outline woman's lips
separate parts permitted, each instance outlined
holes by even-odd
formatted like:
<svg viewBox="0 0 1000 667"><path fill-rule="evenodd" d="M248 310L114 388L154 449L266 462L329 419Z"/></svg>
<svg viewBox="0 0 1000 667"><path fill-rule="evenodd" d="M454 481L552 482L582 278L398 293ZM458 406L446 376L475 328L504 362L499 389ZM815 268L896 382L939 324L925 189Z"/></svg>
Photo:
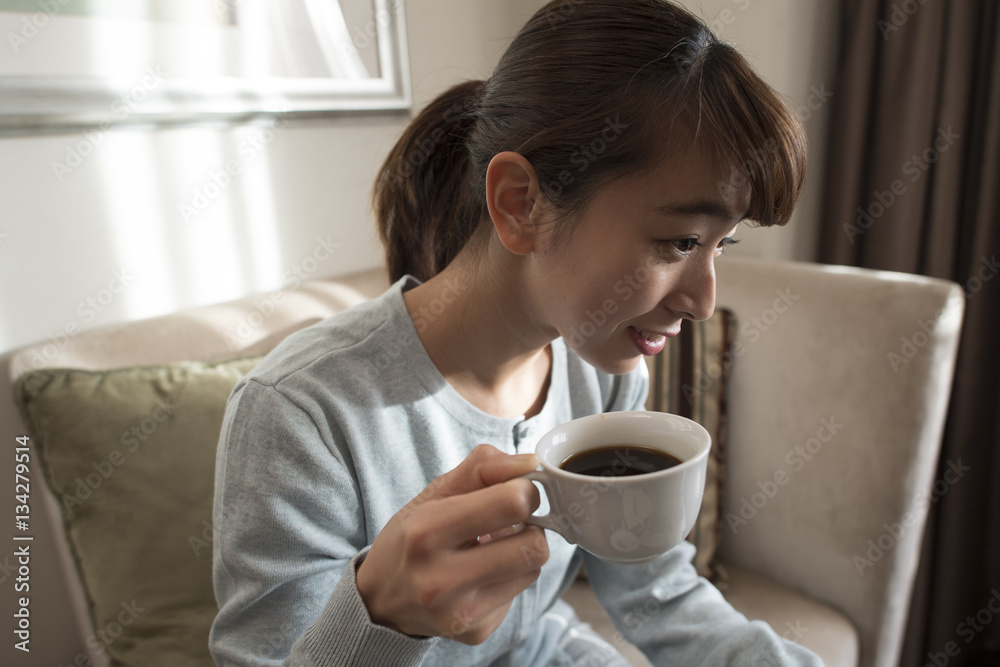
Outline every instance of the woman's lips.
<svg viewBox="0 0 1000 667"><path fill-rule="evenodd" d="M667 338L676 336L678 332L659 332L643 330L633 326L629 326L628 329L630 337L640 353L646 356L652 356L659 353L664 349Z"/></svg>

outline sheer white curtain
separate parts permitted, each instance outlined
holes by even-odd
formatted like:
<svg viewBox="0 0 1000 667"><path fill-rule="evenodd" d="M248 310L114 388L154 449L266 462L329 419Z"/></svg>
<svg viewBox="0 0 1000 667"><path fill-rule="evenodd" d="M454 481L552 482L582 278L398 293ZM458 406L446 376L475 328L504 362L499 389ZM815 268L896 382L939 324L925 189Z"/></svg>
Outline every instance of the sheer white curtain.
<svg viewBox="0 0 1000 667"><path fill-rule="evenodd" d="M260 40L256 46L271 52L270 75L308 78L367 79L371 76L355 45L340 2L336 0L227 0L228 22L241 28L246 39ZM356 2L371 2L371 0L346 0Z"/></svg>

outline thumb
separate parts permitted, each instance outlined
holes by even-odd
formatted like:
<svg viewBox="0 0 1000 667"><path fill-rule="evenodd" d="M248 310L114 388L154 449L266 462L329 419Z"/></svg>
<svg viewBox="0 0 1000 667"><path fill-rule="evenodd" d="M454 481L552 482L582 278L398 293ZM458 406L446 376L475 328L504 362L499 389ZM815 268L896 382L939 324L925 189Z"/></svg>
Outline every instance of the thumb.
<svg viewBox="0 0 1000 667"><path fill-rule="evenodd" d="M464 461L455 468L434 480L414 501L421 503L429 500L470 493L526 474L538 468L538 458L534 453L511 455L506 454L491 445L478 445Z"/></svg>

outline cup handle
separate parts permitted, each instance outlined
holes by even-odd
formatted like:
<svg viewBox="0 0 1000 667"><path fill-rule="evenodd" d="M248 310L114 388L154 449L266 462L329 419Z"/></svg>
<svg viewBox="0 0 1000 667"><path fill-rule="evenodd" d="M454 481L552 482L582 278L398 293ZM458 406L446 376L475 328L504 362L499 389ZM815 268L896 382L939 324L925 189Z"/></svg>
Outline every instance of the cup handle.
<svg viewBox="0 0 1000 667"><path fill-rule="evenodd" d="M526 519L524 523L536 525L553 531L559 534L570 544L576 544L577 541L575 536L567 533L564 526L561 526L552 516L552 511L555 506L553 502L555 495L552 491L549 482L547 474L544 470L536 470L521 477L540 483L544 489L549 501L549 513L541 516L533 514Z"/></svg>

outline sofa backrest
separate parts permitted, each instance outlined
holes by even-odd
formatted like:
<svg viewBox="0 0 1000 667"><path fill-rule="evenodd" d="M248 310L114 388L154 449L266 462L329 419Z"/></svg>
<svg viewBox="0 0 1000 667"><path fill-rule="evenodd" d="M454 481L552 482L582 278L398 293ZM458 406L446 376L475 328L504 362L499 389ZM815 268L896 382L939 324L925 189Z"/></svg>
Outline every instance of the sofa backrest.
<svg viewBox="0 0 1000 667"><path fill-rule="evenodd" d="M729 381L729 427L720 557L787 584L842 611L858 627L862 646L861 665L895 665L898 659L937 465L966 298L956 283L906 274L826 265L727 258L717 263L717 307L732 309L739 324Z"/></svg>
<svg viewBox="0 0 1000 667"><path fill-rule="evenodd" d="M914 276L798 263L727 258L718 262L718 307L733 311L739 328L731 356L718 362L732 368L722 530L722 557L798 589L846 613L862 636L862 665L894 664L900 646L928 503L920 500L933 485L965 301L960 288L952 283ZM378 270L334 280L308 283L287 292L267 294L81 334L58 346L46 341L10 356L11 379L27 370L52 367L102 369L183 361L208 361L267 351L290 333L379 294L390 284L384 273ZM71 563L62 561L68 572L34 570L36 575L62 578L61 585L40 587L35 620L42 621L45 607L62 607L66 590L75 591L79 638L66 644L73 651L83 644L91 626ZM65 547L56 502L43 494L47 509L33 514L33 527ZM873 561L867 550L884 535L887 527L905 527ZM65 629L39 627L39 636L65 637Z"/></svg>
<svg viewBox="0 0 1000 667"><path fill-rule="evenodd" d="M159 317L86 331L55 343L49 340L5 355L11 382L27 371L51 368L102 370L188 361L210 362L230 357L246 357L268 351L289 334L383 293L390 283L384 270L377 269L335 279L312 281L291 289L256 295L225 303L206 306ZM31 528L36 535L36 556L32 563L32 623L37 637L44 637L49 651L53 642L63 647L54 653L61 656L86 655L98 666L106 664L106 655L93 649L91 614L62 525L60 503L43 482L37 459L33 468ZM11 404L11 431L19 435L28 432ZM67 613L67 598L72 612Z"/></svg>

